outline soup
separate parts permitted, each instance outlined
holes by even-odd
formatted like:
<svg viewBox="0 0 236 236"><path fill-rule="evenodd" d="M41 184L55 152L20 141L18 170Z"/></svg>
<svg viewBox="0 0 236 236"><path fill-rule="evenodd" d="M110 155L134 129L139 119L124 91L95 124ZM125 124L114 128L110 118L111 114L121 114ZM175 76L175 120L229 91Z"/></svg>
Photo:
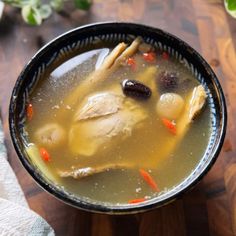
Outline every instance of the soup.
<svg viewBox="0 0 236 236"><path fill-rule="evenodd" d="M203 87L193 76L184 63L173 58L166 52L155 49L138 38L129 45L121 43L113 48L103 47L96 49L92 49L66 60L56 68L49 69L50 73L45 73L31 94L26 109L26 118L25 127L28 143L25 148L31 159L44 175L58 186L66 191L87 201L108 204L137 204L163 194L178 185L189 175L199 162L207 147L211 130L210 119L210 110L206 103L206 93Z"/></svg>

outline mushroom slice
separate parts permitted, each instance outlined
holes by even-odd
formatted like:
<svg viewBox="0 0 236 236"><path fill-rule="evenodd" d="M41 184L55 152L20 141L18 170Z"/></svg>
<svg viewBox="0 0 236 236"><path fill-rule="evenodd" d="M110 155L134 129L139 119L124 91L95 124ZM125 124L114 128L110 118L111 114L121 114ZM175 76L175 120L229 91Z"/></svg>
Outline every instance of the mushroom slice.
<svg viewBox="0 0 236 236"><path fill-rule="evenodd" d="M132 167L131 164L125 163L127 164L106 164L96 167L92 167L74 168L70 169L72 170L67 171L63 171L59 170L58 172L59 176L64 178L69 177L71 177L75 179L79 179L97 174L112 170L116 170L129 169Z"/></svg>
<svg viewBox="0 0 236 236"><path fill-rule="evenodd" d="M205 91L203 86L202 85L198 85L200 86L195 87L192 93L191 100L190 98L189 112L188 116L189 122L190 122L195 119L195 118L199 113L202 109L206 101L207 95Z"/></svg>

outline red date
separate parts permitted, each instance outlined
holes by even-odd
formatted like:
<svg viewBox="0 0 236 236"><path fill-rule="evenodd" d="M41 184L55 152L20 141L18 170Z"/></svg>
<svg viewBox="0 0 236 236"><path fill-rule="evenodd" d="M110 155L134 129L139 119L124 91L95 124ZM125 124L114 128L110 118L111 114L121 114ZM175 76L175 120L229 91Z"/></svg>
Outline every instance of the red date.
<svg viewBox="0 0 236 236"><path fill-rule="evenodd" d="M131 80L125 79L127 80L122 81L122 84L121 82L123 92L125 95L133 98L142 99L147 99L151 96L152 92L150 88L143 84L135 80Z"/></svg>

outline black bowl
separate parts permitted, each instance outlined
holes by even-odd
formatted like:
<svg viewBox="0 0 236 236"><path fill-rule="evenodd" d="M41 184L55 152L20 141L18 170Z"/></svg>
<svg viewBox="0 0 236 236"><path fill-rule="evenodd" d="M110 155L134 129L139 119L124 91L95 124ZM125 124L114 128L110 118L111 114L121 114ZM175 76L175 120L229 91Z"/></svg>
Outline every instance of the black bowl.
<svg viewBox="0 0 236 236"><path fill-rule="evenodd" d="M38 52L33 57L23 70L17 80L12 93L9 110L9 124L12 140L17 153L22 164L39 185L47 191L64 202L76 207L89 211L112 214L126 214L140 212L158 207L174 200L195 185L209 170L216 160L218 156L222 146L226 131L227 115L225 101L222 89L219 82L211 68L207 63L196 51L183 41L176 37L159 29L137 24L113 22L87 25L70 31L58 37L50 42ZM97 204L93 202L88 202L82 198L76 197L61 188L50 181L31 161L24 149L25 141L24 127L25 115L25 105L27 101L28 95L32 90L48 66L55 66L61 63L62 58L67 57L71 57L81 52L87 48L95 48L101 41L107 43L116 43L121 41L130 42L137 36L140 36L148 43L157 48L168 51L169 54L184 62L189 69L206 89L208 96L207 100L211 113L212 131L206 151L200 162L188 177L180 184L166 193L160 196L143 203L132 205L114 206Z"/></svg>

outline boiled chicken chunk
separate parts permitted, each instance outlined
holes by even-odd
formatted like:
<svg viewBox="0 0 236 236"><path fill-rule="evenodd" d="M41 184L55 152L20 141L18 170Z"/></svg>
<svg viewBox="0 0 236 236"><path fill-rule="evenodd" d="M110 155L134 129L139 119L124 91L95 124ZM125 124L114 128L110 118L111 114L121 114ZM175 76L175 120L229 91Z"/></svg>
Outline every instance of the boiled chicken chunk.
<svg viewBox="0 0 236 236"><path fill-rule="evenodd" d="M147 116L146 112L137 102L125 97L121 94L117 94L109 91L96 94L89 97L79 106L75 116L74 121L69 133L69 143L71 151L75 154L90 156L101 150L106 149L130 136L132 132Z"/></svg>
<svg viewBox="0 0 236 236"><path fill-rule="evenodd" d="M113 93L109 93L105 92L106 93L101 93L91 96L78 108L73 120L77 121L86 119L91 118L99 117L115 113L122 107L123 97Z"/></svg>
<svg viewBox="0 0 236 236"><path fill-rule="evenodd" d="M59 124L55 123L48 123L36 130L34 137L37 142L38 143L43 146L49 148L54 148L64 144L66 140L66 133L65 131Z"/></svg>

